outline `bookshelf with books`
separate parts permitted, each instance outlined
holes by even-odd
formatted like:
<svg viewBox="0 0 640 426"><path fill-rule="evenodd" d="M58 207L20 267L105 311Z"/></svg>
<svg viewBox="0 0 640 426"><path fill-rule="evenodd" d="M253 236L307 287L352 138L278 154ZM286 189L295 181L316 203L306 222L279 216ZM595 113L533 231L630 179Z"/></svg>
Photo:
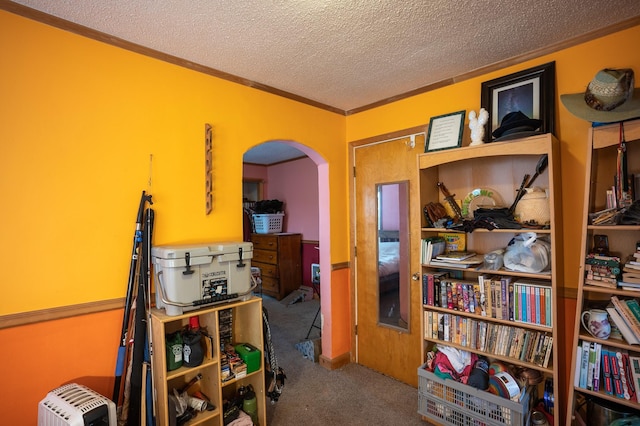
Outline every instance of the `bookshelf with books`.
<svg viewBox="0 0 640 426"><path fill-rule="evenodd" d="M640 298L640 285L636 279L640 276L640 270L634 262L638 262L640 257L640 221L635 222L622 215L640 202L640 188L632 184L626 187L616 185L616 175L623 169L618 167L626 162L626 173L631 177L640 173L640 119L623 123L623 127L618 123L591 128L588 134L584 204L582 212L581 271L578 284L568 408L567 425L576 417L576 412L587 399L615 403L631 411L640 410L637 379L633 379L634 361L640 358L640 320L637 302ZM605 310L612 332L605 338L601 334L592 335L585 327L582 320L582 313L594 309ZM623 135L624 144L620 144Z"/></svg>
<svg viewBox="0 0 640 426"><path fill-rule="evenodd" d="M555 304L558 278L563 264L556 257L561 254L559 143L552 134L544 134L502 143L493 143L421 154L418 159L420 181L421 205L438 202L444 205L447 201L437 183L442 181L455 201L462 203L474 198L465 195L477 192L499 194L493 207L510 207L527 172L533 174L545 154L549 164L536 178L534 185L547 190L550 214L550 222L535 229L501 227L493 229L479 227L464 231L455 227L434 227L433 222L424 217L422 230L423 334L422 352L424 360L433 348L442 345L465 351L520 369L535 370L543 375L538 385L538 395L554 394L556 407L561 407L558 388L558 356L553 346L558 340ZM550 267L541 272L522 272L502 267L497 269L485 267L484 255L505 249L513 238L531 231L550 242ZM429 246L444 239L446 252L466 252L466 255L435 256ZM474 209L483 205L465 205L466 221L472 221ZM560 409L552 414L556 425L560 420ZM474 191L479 188L490 188L490 191Z"/></svg>

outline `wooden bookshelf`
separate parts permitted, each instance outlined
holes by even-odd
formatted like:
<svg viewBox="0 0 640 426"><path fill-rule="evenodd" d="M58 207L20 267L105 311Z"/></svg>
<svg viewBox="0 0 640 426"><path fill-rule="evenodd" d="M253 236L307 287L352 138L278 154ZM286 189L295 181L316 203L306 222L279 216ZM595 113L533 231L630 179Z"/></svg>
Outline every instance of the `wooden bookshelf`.
<svg viewBox="0 0 640 426"><path fill-rule="evenodd" d="M544 134L507 142L489 143L481 145L421 154L418 159L422 207L430 202L446 203L436 183L440 181L444 182L450 193L460 200L477 188L489 188L499 194L506 208L511 205L525 173L532 175L541 156L548 155L548 168L537 177L534 185L549 190L550 225L545 229L477 229L466 233L466 250L482 254L505 248L514 237L524 232L535 232L549 240L551 247L550 270L539 273L524 273L502 268L498 271L483 269L483 264L470 268L441 267L423 263L422 268L423 275L445 270L453 272L458 279L473 283L483 274L510 277L512 282L534 279L543 283L550 291L550 299L553 306L557 306L558 278L562 276L561 212L560 193L559 143L552 134ZM501 361L516 367L523 367L539 371L544 378L538 388L539 398L543 395L546 380L552 381L555 401L554 423L559 423L562 404L559 397L558 352L555 348L559 345L557 315L557 308L550 311L550 326L526 322L516 322L508 318L496 318L462 310L453 310L440 306L425 303L422 307L423 314L422 343L423 360L434 346L445 345L486 356L490 361ZM475 346L454 341L447 341L427 331L429 315L443 316L447 314L461 317L475 324L483 324L502 331L501 344L505 346L515 331L522 330L521 334L549 336L551 341L550 355L545 368L540 362L508 347L495 347L499 343L478 342L479 336L474 337ZM427 222L424 218L421 238L425 239L453 230L428 227ZM440 424L442 418L420 412L426 419ZM475 390L469 387L469 393L476 395Z"/></svg>
<svg viewBox="0 0 640 426"><path fill-rule="evenodd" d="M618 150L620 135L620 123L590 129L587 142L586 169L584 203L582 213L583 229L581 245L581 269L577 292L577 304L574 331L573 351L569 386L568 407L567 425L580 424L576 412L579 407L580 396L595 397L628 407L631 411L640 409L640 403L630 399L621 398L607 393L602 386L596 391L579 386L581 360L577 358L578 346L585 342L598 344L616 351L624 351L636 356L640 355L640 345L631 345L622 338L599 339L593 336L582 326L581 317L583 311L593 308L604 308L610 303L612 294L621 299L640 298L640 292L615 288L608 288L585 284L585 260L588 254L593 252L595 235L605 235L608 240L610 255L621 257L621 265L636 249L636 244L640 239L640 225L594 225L589 216L606 208L606 191L613 186L616 173ZM640 119L623 123L627 150L628 172L637 175L640 171ZM635 187L636 194L640 188Z"/></svg>

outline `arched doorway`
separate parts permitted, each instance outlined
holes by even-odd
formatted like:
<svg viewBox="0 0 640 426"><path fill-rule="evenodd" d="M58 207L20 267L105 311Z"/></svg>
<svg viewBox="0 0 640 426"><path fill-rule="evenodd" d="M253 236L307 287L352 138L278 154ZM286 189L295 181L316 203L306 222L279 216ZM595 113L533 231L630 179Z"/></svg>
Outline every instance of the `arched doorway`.
<svg viewBox="0 0 640 426"><path fill-rule="evenodd" d="M299 220L293 212L285 217L286 232L302 232L304 240L317 240L320 271L331 271L330 246L329 178L328 173L328 164L321 155L314 150L298 142L286 140L272 140L260 143L246 152L244 157L248 160L243 165L243 171L258 167L266 168L270 167L282 169L290 168L289 184L298 185L303 180L301 176L308 169L313 168L316 176L315 183L317 192L313 191L315 199L305 201L316 205L315 213L317 218L315 231L308 229L309 224ZM320 284L321 302L322 346L323 353L329 353L331 339L330 296L331 284L331 273L320 273ZM247 175L243 172L243 181L246 180L261 183L262 197L266 199L278 198L282 193L272 186L277 182L266 178L266 173L261 179L259 174ZM311 265L303 265L306 274L311 275ZM302 199L295 202L306 202ZM295 209L300 206L290 206ZM293 163L304 162L301 164Z"/></svg>

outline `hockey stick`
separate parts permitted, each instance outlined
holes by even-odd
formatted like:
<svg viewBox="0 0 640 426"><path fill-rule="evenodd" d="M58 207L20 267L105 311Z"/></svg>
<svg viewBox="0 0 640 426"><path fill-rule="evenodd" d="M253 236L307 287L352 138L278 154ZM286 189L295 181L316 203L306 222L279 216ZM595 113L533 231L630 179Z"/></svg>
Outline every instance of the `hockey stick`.
<svg viewBox="0 0 640 426"><path fill-rule="evenodd" d="M127 337L129 329L130 313L133 301L133 297L137 272L137 268L139 247L142 241L142 225L144 209L146 202L151 203L151 195L146 195L143 190L136 219L136 228L134 233L127 291L125 302L124 314L122 324L120 344L118 350L115 375L115 380L112 399L117 405L120 399L121 387L121 380L125 364L127 341Z"/></svg>

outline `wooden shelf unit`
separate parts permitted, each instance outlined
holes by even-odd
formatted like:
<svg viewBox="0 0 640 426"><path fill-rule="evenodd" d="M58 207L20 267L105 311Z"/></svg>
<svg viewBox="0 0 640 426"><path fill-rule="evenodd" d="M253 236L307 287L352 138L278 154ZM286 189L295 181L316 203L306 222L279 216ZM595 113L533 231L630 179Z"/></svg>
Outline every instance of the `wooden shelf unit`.
<svg viewBox="0 0 640 426"><path fill-rule="evenodd" d="M151 314L152 336L153 346L152 363L154 387L156 391L156 421L159 426L169 425L168 408L168 396L174 388L179 389L198 374L202 374L203 378L194 385L194 389L198 388L210 398L216 409L199 413L195 418L187 422L187 426L200 425L223 426L222 406L224 400L232 398L240 386L252 385L256 395L260 425L266 425L266 402L265 394L262 304L262 299L255 297L247 301L232 303L223 303L216 306L188 312L177 316L168 316L163 309L152 309ZM172 371L167 371L166 346L166 335L185 328L191 316L198 316L201 328L206 328L209 334L213 336L214 346L213 356L206 356L202 364L196 367L181 367ZM225 381L221 381L220 350L219 313L227 309L232 309L234 343L249 343L261 351L260 369L241 378Z"/></svg>
<svg viewBox="0 0 640 426"><path fill-rule="evenodd" d="M585 284L585 256L593 251L594 235L607 235L610 255L620 256L622 264L636 249L636 244L640 239L640 226L632 225L590 225L589 214L606 209L606 190L613 187L617 164L617 148L619 143L620 129L619 123L591 128L589 132L587 144L584 204L582 212L583 230L581 244L581 257L575 318L571 373L569 384L567 425L571 425L574 419L572 415L578 407L578 396L592 396L640 411L640 403L606 394L604 390L594 391L574 386L576 375L576 363L580 362L576 357L578 344L583 341L600 343L604 346L626 350L632 355L640 356L640 345L631 345L620 339L598 339L589 334L581 324L581 313L593 307L606 307L612 295L616 295L620 298L640 298L640 292L628 291L619 287L614 289ZM640 119L624 123L624 131L627 148L628 171L637 175L640 171ZM640 191L636 185L635 191Z"/></svg>
<svg viewBox="0 0 640 426"><path fill-rule="evenodd" d="M460 269L422 264L422 274L445 270L456 271L468 282L477 282L479 274L487 274L512 277L512 282L519 278L538 280L550 287L552 306L557 307L558 281L562 274L561 220L559 143L550 133L507 142L494 142L476 146L427 153L417 156L420 178L420 198L421 206L437 201L446 206L446 202L437 185L439 181L443 182L451 194L458 200L462 200L473 190L479 188L489 188L501 195L505 207L511 206L525 173L533 175L541 155L548 155L548 168L536 178L534 185L548 190L550 213L550 229L498 229L494 230L478 229L465 234L468 249L481 255L505 247L514 236L527 232L535 232L547 236L551 243L551 271L542 273L523 273L501 269L497 271L482 269L481 265L477 268ZM552 326L545 326L493 318L425 304L421 307L423 318L429 312L451 314L491 324L522 328L529 332L545 332L553 336L553 350L547 367L541 367L533 363L505 355L497 355L424 335L428 325L422 320L422 360L435 344L442 344L486 356L491 361L496 360L540 371L544 377L553 379L555 403L554 420L559 423L561 404L559 399L558 354L557 347L562 345L558 337L557 309L551 309ZM456 232L450 229L422 227L421 238L436 236L439 232ZM543 395L544 379L538 389L539 398ZM443 419L430 418L427 414L426 419L437 423ZM427 224L422 216L422 223Z"/></svg>

